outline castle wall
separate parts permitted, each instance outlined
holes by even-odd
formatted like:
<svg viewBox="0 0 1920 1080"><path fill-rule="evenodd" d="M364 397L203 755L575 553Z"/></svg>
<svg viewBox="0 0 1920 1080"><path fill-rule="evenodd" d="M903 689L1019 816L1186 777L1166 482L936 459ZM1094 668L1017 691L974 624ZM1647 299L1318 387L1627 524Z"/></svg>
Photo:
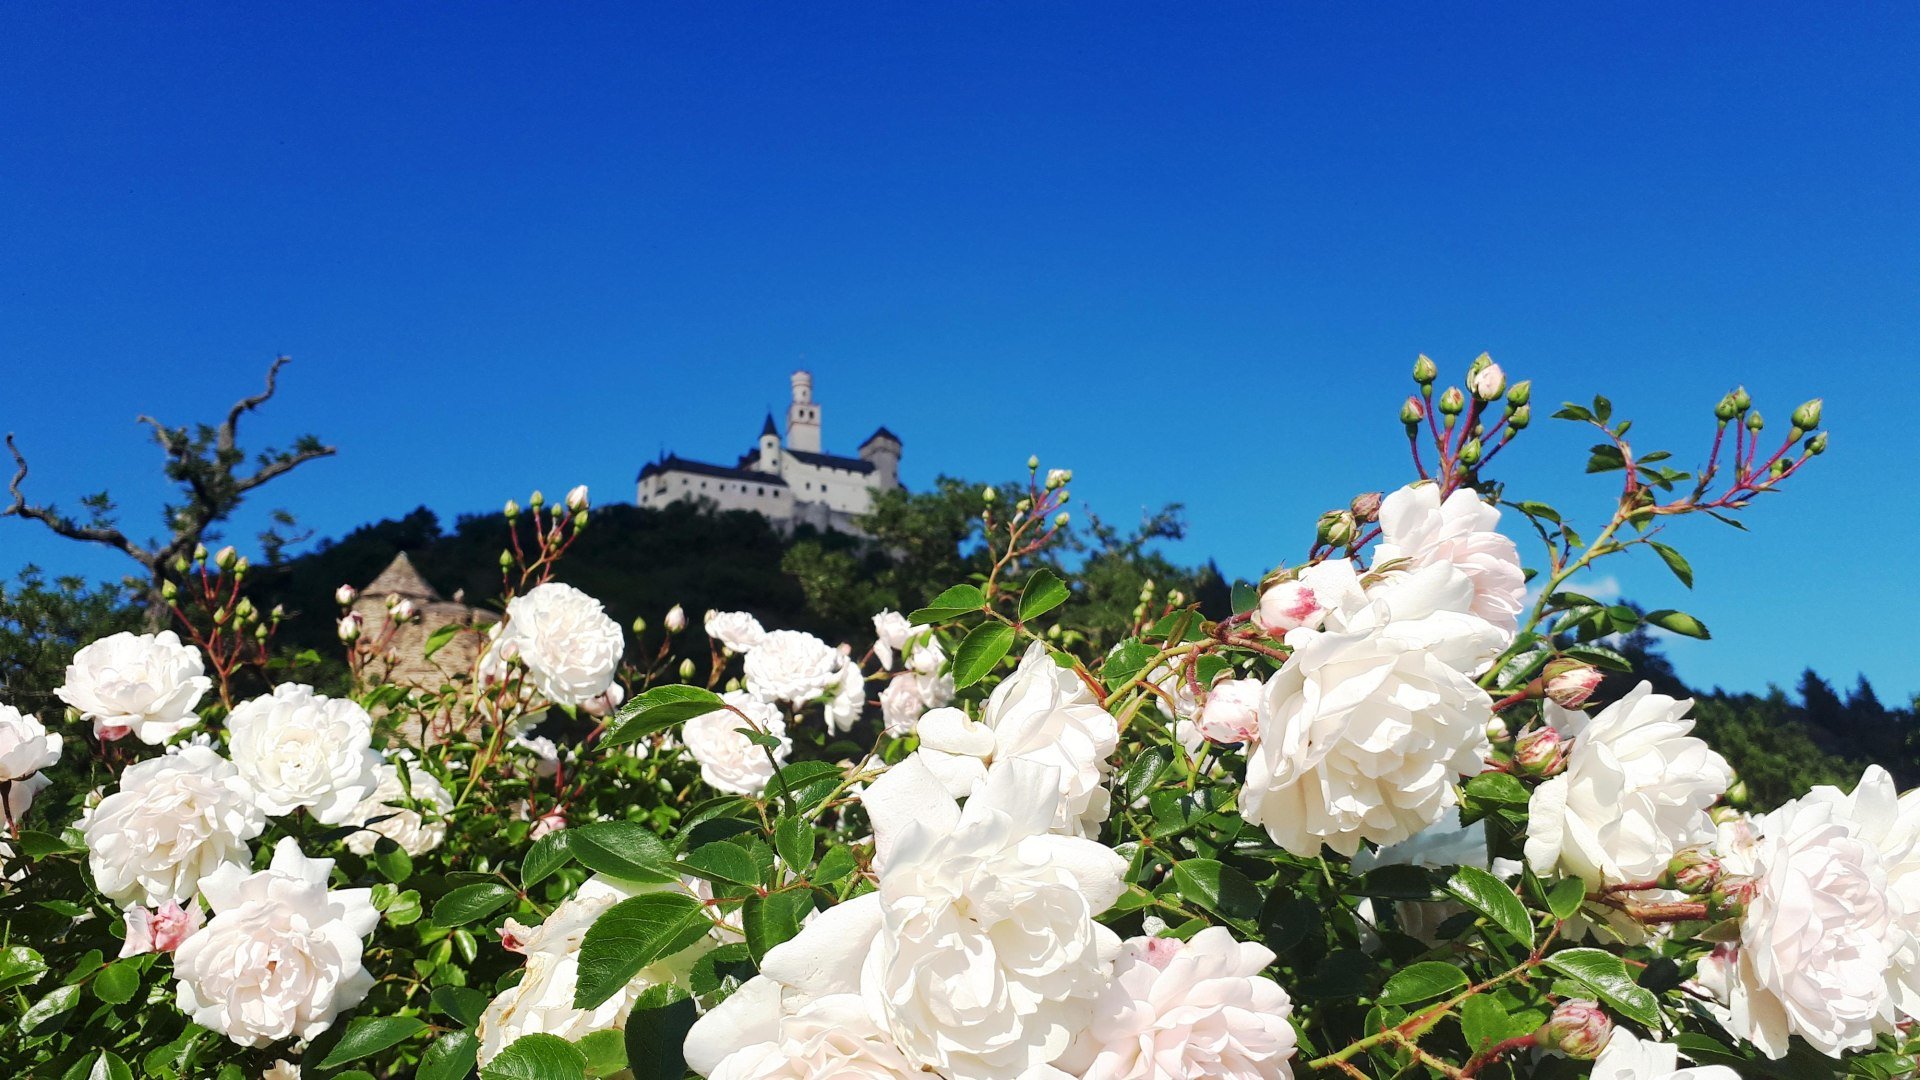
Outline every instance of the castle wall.
<svg viewBox="0 0 1920 1080"><path fill-rule="evenodd" d="M793 492L777 484L673 471L650 476L640 482L636 501L640 506L658 508L679 500L709 499L721 510L749 510L780 522L792 516Z"/></svg>

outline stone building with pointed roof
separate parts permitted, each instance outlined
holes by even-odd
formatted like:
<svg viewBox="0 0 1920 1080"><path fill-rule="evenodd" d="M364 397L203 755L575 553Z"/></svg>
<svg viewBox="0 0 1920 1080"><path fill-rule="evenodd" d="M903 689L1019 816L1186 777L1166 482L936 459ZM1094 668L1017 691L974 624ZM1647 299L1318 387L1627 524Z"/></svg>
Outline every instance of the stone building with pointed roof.
<svg viewBox="0 0 1920 1080"><path fill-rule="evenodd" d="M368 640L381 642L378 661L388 665L383 674L390 683L433 691L468 676L485 646L487 629L498 619L493 613L466 605L458 592L453 600L445 599L420 573L403 551L378 576L361 590L351 609L361 616ZM395 627L388 624L388 609L395 599L409 600L419 613L419 620ZM431 657L426 655L426 643L437 632L448 626L460 627ZM419 731L404 732L410 741L418 741Z"/></svg>
<svg viewBox="0 0 1920 1080"><path fill-rule="evenodd" d="M721 510L745 509L763 515L784 533L801 524L860 535L855 519L869 510L874 492L898 488L902 441L882 425L849 457L823 453L820 405L813 398L812 374L800 370L791 376L792 393L784 439L769 412L756 443L731 466L692 460L668 453L639 470L636 503L655 508L679 501L704 501Z"/></svg>

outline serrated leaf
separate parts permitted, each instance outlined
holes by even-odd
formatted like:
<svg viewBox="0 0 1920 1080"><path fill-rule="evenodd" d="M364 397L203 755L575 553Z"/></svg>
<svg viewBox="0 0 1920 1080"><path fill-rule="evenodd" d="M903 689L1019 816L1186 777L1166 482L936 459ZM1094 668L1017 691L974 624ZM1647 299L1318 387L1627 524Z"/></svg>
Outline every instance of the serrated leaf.
<svg viewBox="0 0 1920 1080"><path fill-rule="evenodd" d="M1135 678L1159 652L1156 648L1136 638L1130 638L1123 641L1111 651L1102 667L1100 675L1103 682L1110 688L1115 688Z"/></svg>
<svg viewBox="0 0 1920 1080"><path fill-rule="evenodd" d="M1711 637L1710 631L1697 619L1686 613L1670 609L1663 609L1646 614L1644 621L1680 635L1703 640Z"/></svg>
<svg viewBox="0 0 1920 1080"><path fill-rule="evenodd" d="M1022 590L1018 606L1018 615L1020 622L1025 623L1057 607L1070 597L1070 588L1049 569L1043 567L1035 570Z"/></svg>
<svg viewBox="0 0 1920 1080"><path fill-rule="evenodd" d="M1453 964L1430 961L1414 964L1394 973L1387 981L1376 1001L1379 1005L1406 1005L1435 999L1467 986L1469 981L1465 973Z"/></svg>
<svg viewBox="0 0 1920 1080"><path fill-rule="evenodd" d="M79 1002L82 987L76 985L64 985L52 991L32 1004L21 1017L18 1028L27 1035L40 1035L56 1030L65 1023Z"/></svg>
<svg viewBox="0 0 1920 1080"><path fill-rule="evenodd" d="M479 1045L475 1035L466 1031L452 1031L442 1035L425 1049L415 1075L415 1080L462 1080L473 1072L476 1066Z"/></svg>
<svg viewBox="0 0 1920 1080"><path fill-rule="evenodd" d="M481 1071L481 1080L582 1080L586 1070L586 1056L569 1042L554 1035L536 1033L521 1036L490 1061Z"/></svg>
<svg viewBox="0 0 1920 1080"><path fill-rule="evenodd" d="M693 999L674 988L660 987L650 991L637 1002L626 1023L624 1036L628 1065L634 1080L681 1080L688 1073L683 1051L687 1034L697 1018L697 1010ZM652 1000L662 990L673 995L671 999L657 1004Z"/></svg>
<svg viewBox="0 0 1920 1080"><path fill-rule="evenodd" d="M455 986L443 986L435 989L430 995L429 1002L432 1009L454 1020L464 1027L473 1027L489 1002L487 994L475 989Z"/></svg>
<svg viewBox="0 0 1920 1080"><path fill-rule="evenodd" d="M1121 776L1120 789L1123 805L1131 805L1146 797L1172 769L1174 761L1173 750L1164 746L1149 746L1133 758Z"/></svg>
<svg viewBox="0 0 1920 1080"><path fill-rule="evenodd" d="M522 889L528 889L557 871L572 859L570 844L570 830L560 830L543 836L532 844L523 860L521 870Z"/></svg>
<svg viewBox="0 0 1920 1080"><path fill-rule="evenodd" d="M761 869L744 846L728 841L704 844L690 853L679 865L688 872L706 880L753 886L759 886L762 881Z"/></svg>
<svg viewBox="0 0 1920 1080"><path fill-rule="evenodd" d="M505 885L495 882L466 885L452 890L435 902L431 915L433 925L441 927L457 927L487 917L515 898L516 893Z"/></svg>
<svg viewBox="0 0 1920 1080"><path fill-rule="evenodd" d="M1522 944L1530 947L1533 940L1533 925L1525 907L1516 895L1498 878L1486 871L1470 865L1457 868L1446 889L1462 902L1500 927Z"/></svg>
<svg viewBox="0 0 1920 1080"><path fill-rule="evenodd" d="M804 876L812 866L815 847L815 837L813 825L802 817L788 815L776 821L774 834L775 848L780 857L794 873Z"/></svg>
<svg viewBox="0 0 1920 1080"><path fill-rule="evenodd" d="M574 858L587 868L622 880L641 883L673 883L679 879L670 847L653 832L640 824L629 822L600 822L572 828L568 846Z"/></svg>
<svg viewBox="0 0 1920 1080"><path fill-rule="evenodd" d="M1504 1007L1489 994L1475 994L1460 1004L1460 1022L1463 1035L1470 1053L1476 1053L1514 1036L1513 1026Z"/></svg>
<svg viewBox="0 0 1920 1080"><path fill-rule="evenodd" d="M1689 589L1693 586L1693 573L1689 563L1677 550L1665 544L1656 541L1648 540L1648 544L1661 558L1678 579Z"/></svg>
<svg viewBox="0 0 1920 1080"><path fill-rule="evenodd" d="M1254 920L1259 914L1263 902L1259 891L1245 875L1232 867L1211 859L1187 859L1175 865L1172 877L1181 897L1205 909L1230 920Z"/></svg>
<svg viewBox="0 0 1920 1080"><path fill-rule="evenodd" d="M95 996L103 1002L113 1005L123 1004L132 999L140 987L140 971L136 964L126 961L120 961L108 965L95 975L91 984Z"/></svg>
<svg viewBox="0 0 1920 1080"><path fill-rule="evenodd" d="M401 1042L427 1027L421 1020L409 1017L376 1017L358 1017L349 1024L344 1035L319 1063L321 1068L331 1068L371 1055Z"/></svg>
<svg viewBox="0 0 1920 1080"><path fill-rule="evenodd" d="M1655 995L1634 982L1621 958L1598 948L1573 948L1554 953L1542 959L1543 966L1567 976L1585 986L1628 1018L1650 1027L1658 1026L1660 1020Z"/></svg>
<svg viewBox="0 0 1920 1080"><path fill-rule="evenodd" d="M1556 919L1564 920L1570 918L1578 912L1584 901L1586 893L1585 882L1578 878L1565 878L1558 881L1547 891L1546 898L1547 905Z"/></svg>
<svg viewBox="0 0 1920 1080"><path fill-rule="evenodd" d="M718 695L707 689L679 684L669 684L654 687L636 696L620 708L601 741L606 746L619 745L646 737L685 721L724 708L725 704Z"/></svg>
<svg viewBox="0 0 1920 1080"><path fill-rule="evenodd" d="M980 589L971 585L961 584L947 589L927 605L910 613L909 620L914 625L945 621L982 610L986 607L986 598Z"/></svg>
<svg viewBox="0 0 1920 1080"><path fill-rule="evenodd" d="M756 963L762 961L767 951L797 935L806 916L814 910L811 891L803 888L783 890L749 898L742 906L742 926L751 955Z"/></svg>
<svg viewBox="0 0 1920 1080"><path fill-rule="evenodd" d="M844 878L857 868L857 861L849 848L844 845L834 845L820 859L810 879L815 883L823 885L831 884Z"/></svg>
<svg viewBox="0 0 1920 1080"><path fill-rule="evenodd" d="M133 1080L132 1071L126 1062L115 1053L103 1050L92 1062L85 1075L85 1080Z"/></svg>
<svg viewBox="0 0 1920 1080"><path fill-rule="evenodd" d="M996 621L987 621L970 631L955 651L951 671L955 688L959 689L973 684L990 672L996 664L1008 654L1013 644L1014 632L1012 627Z"/></svg>
<svg viewBox="0 0 1920 1080"><path fill-rule="evenodd" d="M581 946L574 1004L577 1009L596 1009L649 965L683 950L703 939L713 926L699 901L687 893L663 891L628 898L604 912L587 931Z"/></svg>

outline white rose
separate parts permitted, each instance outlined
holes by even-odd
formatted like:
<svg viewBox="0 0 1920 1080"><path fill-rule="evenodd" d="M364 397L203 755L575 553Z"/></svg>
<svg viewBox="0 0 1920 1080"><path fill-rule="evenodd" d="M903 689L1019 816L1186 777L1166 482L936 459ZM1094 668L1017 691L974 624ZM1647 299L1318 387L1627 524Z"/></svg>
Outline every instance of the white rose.
<svg viewBox="0 0 1920 1080"><path fill-rule="evenodd" d="M1690 734L1694 722L1686 715L1693 702L1653 693L1651 684L1644 682L1595 715L1566 710L1548 701L1543 705L1545 722L1573 743L1563 772L1537 787L1530 798L1526 859L1543 877L1558 872L1582 878L1593 888L1657 879L1680 850L1713 842L1716 830L1708 811L1733 780L1725 759Z"/></svg>
<svg viewBox="0 0 1920 1080"><path fill-rule="evenodd" d="M391 839L410 856L420 856L440 846L446 835L445 815L453 809L454 799L447 789L410 754L403 751L400 756L409 764L406 787L402 784L398 767L390 760L379 764L377 786L349 815L345 823L362 825L362 829L345 838L346 847L363 857L373 853L381 836ZM423 805L429 812L425 815L409 803ZM407 799L407 786L411 787L411 800Z"/></svg>
<svg viewBox="0 0 1920 1080"><path fill-rule="evenodd" d="M859 720L864 710L866 699L865 680L859 666L849 661L843 664L838 676L835 690L825 709L825 719L830 732L843 733L850 730Z"/></svg>
<svg viewBox="0 0 1920 1080"><path fill-rule="evenodd" d="M183 644L172 630L153 635L117 633L80 648L66 669L64 684L55 694L93 721L95 733L104 740L118 739L129 732L146 744L160 745L199 720L194 710L211 685L198 650Z"/></svg>
<svg viewBox="0 0 1920 1080"><path fill-rule="evenodd" d="M604 693L613 682L623 656L624 640L620 629L598 601L570 585L550 581L507 603L505 628L498 646L504 655L517 658L525 664L534 687L549 700L560 705L579 706Z"/></svg>
<svg viewBox="0 0 1920 1080"><path fill-rule="evenodd" d="M785 764L793 746L778 707L740 691L729 691L721 698L739 712L723 708L688 720L681 730L681 741L700 767L702 778L710 786L724 792L752 796L762 794L773 775L777 764ZM778 739L779 747L770 751L752 741L739 730L755 728Z"/></svg>
<svg viewBox="0 0 1920 1080"><path fill-rule="evenodd" d="M765 1044L777 1040L783 1020L833 995L860 995L870 1019L912 1064L958 1080L995 1080L1019 1075L1057 1059L1092 1016L1094 998L1108 985L1119 939L1093 919L1124 890L1125 859L1097 842L1048 832L1061 811L1060 784L1047 767L1022 759L997 764L961 807L916 757L883 773L862 796L874 827L879 889L815 915L798 936L768 952L758 977L693 1026L685 1046L688 1064L708 1076L755 1075L729 1072L765 1060ZM731 1055L752 1054L736 1066Z"/></svg>
<svg viewBox="0 0 1920 1080"><path fill-rule="evenodd" d="M1678 1049L1672 1045L1641 1040L1625 1027L1615 1027L1612 1036L1594 1062L1590 1080L1739 1080L1739 1074L1724 1066L1679 1067Z"/></svg>
<svg viewBox="0 0 1920 1080"><path fill-rule="evenodd" d="M874 651L884 669L892 669L894 653L903 651L915 629L905 615L891 610L884 610L873 616L872 621L876 636Z"/></svg>
<svg viewBox="0 0 1920 1080"><path fill-rule="evenodd" d="M509 745L534 757L534 767L536 775L549 778L557 773L561 760L561 751L553 739L545 736L535 736L523 731L514 733ZM638 757L646 757L644 743L636 743L631 746Z"/></svg>
<svg viewBox="0 0 1920 1080"><path fill-rule="evenodd" d="M822 695L836 682L843 659L837 651L814 635L800 631L781 630L768 633L746 656L743 664L746 689L755 696L766 701L784 701L797 708Z"/></svg>
<svg viewBox="0 0 1920 1080"><path fill-rule="evenodd" d="M252 790L233 765L206 745L186 745L163 756L133 763L122 773L118 787L87 814L81 826L97 888L120 905L139 904L148 908L191 899L202 880L224 865L244 867L252 861L246 841L260 835L266 823Z"/></svg>
<svg viewBox="0 0 1920 1080"><path fill-rule="evenodd" d="M58 762L64 740L60 734L50 734L37 717L20 712L12 706L0 704L0 782L18 782Z"/></svg>
<svg viewBox="0 0 1920 1080"><path fill-rule="evenodd" d="M891 679L879 698L882 709L886 733L893 736L903 736L914 731L918 721L927 709L918 678L910 672L902 672Z"/></svg>
<svg viewBox="0 0 1920 1080"><path fill-rule="evenodd" d="M267 1069L261 1075L260 1080L301 1080L301 1069L299 1065L279 1058Z"/></svg>
<svg viewBox="0 0 1920 1080"><path fill-rule="evenodd" d="M776 1001L767 1000L768 993L777 994L777 988L762 976L752 981L762 983L750 994L746 986L720 1007L741 1009L758 1004L756 1029L750 1034L765 1036L746 1043L715 1066L708 1080L900 1080L921 1074L870 1016L860 995L850 993L824 996L808 1002L789 1015L782 1015Z"/></svg>
<svg viewBox="0 0 1920 1080"><path fill-rule="evenodd" d="M1739 946L1727 965L1712 977L1727 984L1727 1028L1775 1059L1787 1054L1789 1036L1798 1035L1829 1057L1870 1045L1895 1022L1895 958L1908 941L1899 923L1882 855L1849 817L1851 799L1830 788L1817 788L1806 797L1784 805L1759 819L1751 897L1741 920Z"/></svg>
<svg viewBox="0 0 1920 1080"><path fill-rule="evenodd" d="M1311 564L1301 568L1292 578L1279 582L1262 592L1259 604L1254 613L1254 622L1270 633L1278 635L1302 627L1321 629L1330 610L1352 607L1362 601L1363 590L1357 571L1348 559L1334 559Z"/></svg>
<svg viewBox="0 0 1920 1080"><path fill-rule="evenodd" d="M268 869L250 875L243 866L226 864L201 881L201 891L213 913L209 922L180 946L174 956L179 1008L197 1024L221 1032L238 1045L260 1047L291 1037L310 1040L331 1026L338 1013L359 1003L376 981L362 965L363 940L380 920L368 889L331 890L326 887L333 860L305 858L291 837L279 841Z"/></svg>
<svg viewBox="0 0 1920 1080"><path fill-rule="evenodd" d="M573 1041L595 1032L621 1028L639 995L652 986L684 982L695 959L711 947L711 938L644 968L625 986L592 1010L575 1007L581 944L594 921L623 899L672 887L663 885L630 885L596 875L585 881L575 895L564 901L537 927L526 927L510 920L505 930L514 950L527 956L525 973L518 984L503 991L490 1003L476 1025L480 1061L483 1065L521 1036L542 1033Z"/></svg>
<svg viewBox="0 0 1920 1080"><path fill-rule="evenodd" d="M748 653L758 646L767 633L751 614L744 612L721 612L709 610L704 617L704 627L709 637L726 649L736 653Z"/></svg>
<svg viewBox="0 0 1920 1080"><path fill-rule="evenodd" d="M1516 631L1526 592L1525 574L1514 541L1497 531L1501 511L1485 503L1473 489L1457 489L1442 504L1437 484L1421 483L1392 492L1383 500L1379 516L1381 538L1375 553L1376 566L1400 559L1409 570L1444 562L1455 566L1474 582L1472 613L1486 620L1510 640Z"/></svg>
<svg viewBox="0 0 1920 1080"><path fill-rule="evenodd" d="M1197 734L1204 738L1220 744L1241 744L1256 741L1259 731L1259 706L1265 685L1257 678L1219 679L1210 689L1205 703L1193 723Z"/></svg>
<svg viewBox="0 0 1920 1080"><path fill-rule="evenodd" d="M939 640L932 635L930 630L913 639L908 645L905 656L906 667L921 676L935 676L947 659Z"/></svg>
<svg viewBox="0 0 1920 1080"><path fill-rule="evenodd" d="M1484 658L1495 634L1483 621L1448 606L1465 587L1458 572L1436 567L1437 574L1416 573L1356 611L1329 613L1330 631L1293 630L1285 638L1294 653L1266 684L1259 716L1258 740L1250 749L1241 806L1246 821L1264 826L1277 843L1303 858L1318 855L1322 843L1351 858L1363 841L1387 845L1419 833L1456 805L1456 779L1481 772L1487 760L1491 699L1462 669Z"/></svg>
<svg viewBox="0 0 1920 1080"><path fill-rule="evenodd" d="M18 825L30 809L38 794L52 783L45 774L35 774L24 779L11 781L5 788L4 799L0 799L0 812L4 812L4 822Z"/></svg>
<svg viewBox="0 0 1920 1080"><path fill-rule="evenodd" d="M1236 941L1228 928L1208 927L1184 942L1172 938L1140 937L1126 941L1114 967L1113 981L1096 1000L1091 1025L1081 1034L1061 1066L1084 1080L1152 1080L1159 1077L1218 1077L1233 1080L1291 1080L1296 1037L1290 1022L1292 1000L1278 984L1260 974L1276 955L1261 945Z"/></svg>
<svg viewBox="0 0 1920 1080"><path fill-rule="evenodd" d="M949 794L958 797L971 791L994 761L1024 759L1050 767L1062 785L1059 828L1085 834L1107 818L1110 799L1103 785L1118 741L1118 725L1075 672L1057 666L1043 643L1035 642L1028 649L1015 672L994 689L983 709L983 721L975 723L958 709L942 708L924 715L919 722L920 749L915 754L942 780Z"/></svg>
<svg viewBox="0 0 1920 1080"><path fill-rule="evenodd" d="M268 816L283 816L305 807L322 824L343 824L378 784L380 756L371 749L372 719L356 702L322 696L303 684L281 684L270 695L254 698L237 706L227 720L234 765L253 788L256 800Z"/></svg>

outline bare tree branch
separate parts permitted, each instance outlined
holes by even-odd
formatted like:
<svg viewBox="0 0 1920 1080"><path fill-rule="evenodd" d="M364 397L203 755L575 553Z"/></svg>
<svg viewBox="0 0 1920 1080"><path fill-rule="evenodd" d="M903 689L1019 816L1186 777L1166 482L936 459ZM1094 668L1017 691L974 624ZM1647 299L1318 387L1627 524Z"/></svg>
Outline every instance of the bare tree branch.
<svg viewBox="0 0 1920 1080"><path fill-rule="evenodd" d="M236 492L246 492L290 471L294 468L309 461L334 455L338 452L334 446L316 446L287 455L264 465L251 476L236 479Z"/></svg>
<svg viewBox="0 0 1920 1080"><path fill-rule="evenodd" d="M270 399L276 391L278 371L291 360L288 356L282 355L276 358L267 373L265 389L259 394L242 399L234 404L219 431L217 448L223 453L229 453L234 449L238 422L242 415L253 410Z"/></svg>
<svg viewBox="0 0 1920 1080"><path fill-rule="evenodd" d="M14 434L9 433L4 440L18 468L9 485L12 502L0 515L39 521L57 534L70 539L107 545L122 551L146 566L152 567L155 556L131 541L117 528L101 526L82 526L55 511L52 507L31 505L27 503L21 487L29 471L27 462L16 443Z"/></svg>

